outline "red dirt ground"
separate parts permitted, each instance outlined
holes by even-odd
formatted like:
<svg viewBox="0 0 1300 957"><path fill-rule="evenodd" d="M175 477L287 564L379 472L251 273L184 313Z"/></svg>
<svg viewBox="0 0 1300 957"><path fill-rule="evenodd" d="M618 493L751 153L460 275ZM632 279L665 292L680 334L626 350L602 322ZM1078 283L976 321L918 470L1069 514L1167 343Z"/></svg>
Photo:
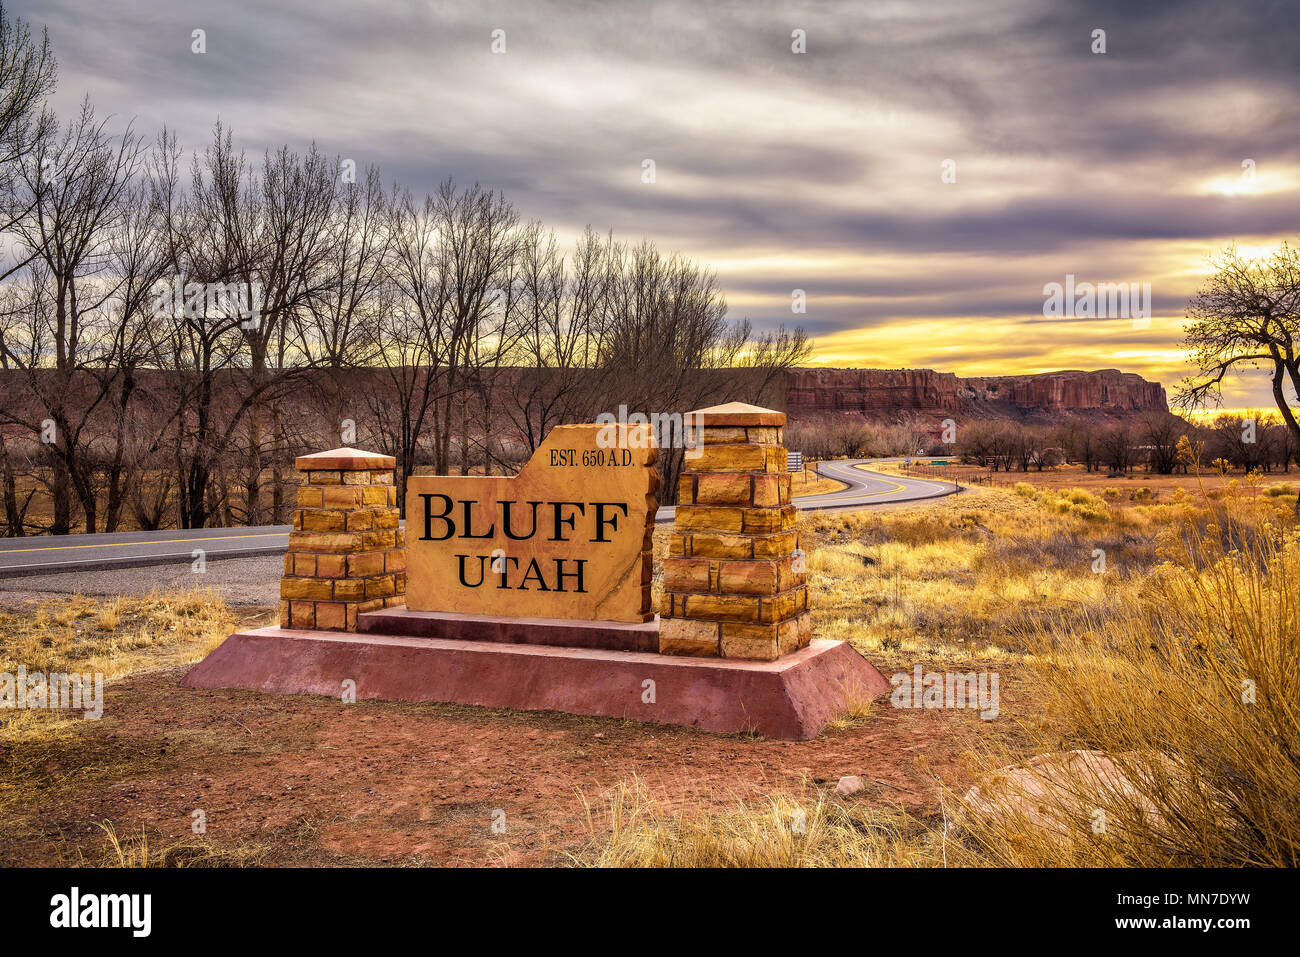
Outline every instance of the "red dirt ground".
<svg viewBox="0 0 1300 957"><path fill-rule="evenodd" d="M808 742L781 742L554 713L521 713L453 705L374 702L349 703L323 698L181 688L182 668L132 675L106 687L103 719L78 723L71 741L13 746L0 760L10 793L0 790L0 864L34 865L104 861L107 837L96 822L111 821L122 841L145 832L151 852L193 841L191 813L203 808L207 824L206 844L221 864L249 854L249 862L276 865L381 864L479 865L564 863L594 836L582 797L593 806L596 836L602 831L610 790L637 775L665 807L722 810L781 789L814 797L833 788L840 775L861 774L868 786L851 800L906 807L922 813L936 806L936 773L958 788L968 783L959 758L987 728L972 712L894 710L881 698L871 715ZM505 834L491 831L496 810L505 812ZM878 662L886 675L913 662ZM1010 697L1004 674L1004 711Z"/></svg>

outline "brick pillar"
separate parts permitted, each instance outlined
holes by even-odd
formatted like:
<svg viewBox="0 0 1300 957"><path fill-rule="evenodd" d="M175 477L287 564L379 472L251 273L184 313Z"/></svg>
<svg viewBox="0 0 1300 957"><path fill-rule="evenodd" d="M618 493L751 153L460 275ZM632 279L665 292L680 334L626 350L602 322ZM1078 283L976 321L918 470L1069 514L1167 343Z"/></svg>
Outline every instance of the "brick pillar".
<svg viewBox="0 0 1300 957"><path fill-rule="evenodd" d="M772 660L806 646L811 638L805 566L795 553L799 543L786 451L781 443L786 414L740 403L730 403L690 413L696 426L696 449L687 451L668 556L664 562L664 602L659 643L660 653Z"/></svg>
<svg viewBox="0 0 1300 957"><path fill-rule="evenodd" d="M405 603L405 538L399 523L393 457L347 448L342 448L296 458L295 466L302 474L281 586L280 627L285 628L356 631L358 613Z"/></svg>

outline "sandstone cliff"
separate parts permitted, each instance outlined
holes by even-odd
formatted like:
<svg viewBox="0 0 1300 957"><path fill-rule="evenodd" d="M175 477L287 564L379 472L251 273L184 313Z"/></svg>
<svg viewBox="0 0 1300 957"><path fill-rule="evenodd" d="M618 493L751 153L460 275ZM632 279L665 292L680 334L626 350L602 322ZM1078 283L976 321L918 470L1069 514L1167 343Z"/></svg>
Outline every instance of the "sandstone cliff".
<svg viewBox="0 0 1300 957"><path fill-rule="evenodd" d="M794 416L834 413L857 413L883 421L897 421L915 417L948 414L977 415L982 418L1008 418L1034 422L1070 414L1099 419L1152 411L1168 411L1164 387L1140 376L1111 369L1088 372L1074 370L1030 375L965 378L932 370L899 370L800 368L787 374L786 410Z"/></svg>

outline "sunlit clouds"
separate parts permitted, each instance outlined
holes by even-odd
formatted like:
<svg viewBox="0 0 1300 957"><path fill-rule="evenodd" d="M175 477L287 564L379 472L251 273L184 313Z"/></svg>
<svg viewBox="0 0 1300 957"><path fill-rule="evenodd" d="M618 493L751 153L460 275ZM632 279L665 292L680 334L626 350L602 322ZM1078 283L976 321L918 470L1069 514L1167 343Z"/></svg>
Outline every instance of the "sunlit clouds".
<svg viewBox="0 0 1300 957"><path fill-rule="evenodd" d="M88 5L78 0L21 0L13 12L48 28L61 65L57 108L66 115L87 92L98 109L150 136L166 122L188 146L201 148L219 116L251 156L284 141L381 166L387 179L420 193L448 176L504 190L522 212L571 237L587 225L700 258L716 268L734 318L749 317L759 328L801 323L816 339L817 364L931 367L968 376L1114 367L1159 380L1171 391L1187 370L1180 346L1183 311L1212 255L1232 241L1262 253L1300 232L1300 45L1294 13L1282 4L1084 4L1040 2L901 4L491 3L194 2ZM1045 320L1043 286L1071 275L1093 282L1151 283L1154 312L1143 329L1126 319ZM1270 405L1266 382L1236 380L1224 391L1227 406ZM190 53L190 30L207 30L207 54ZM806 30L807 53L791 53L791 31ZM1107 53L1090 52L1091 32L1106 30ZM490 52L492 30L505 30L506 53ZM806 313L790 310L795 289L806 293ZM645 159L655 161L655 182L641 181Z"/></svg>

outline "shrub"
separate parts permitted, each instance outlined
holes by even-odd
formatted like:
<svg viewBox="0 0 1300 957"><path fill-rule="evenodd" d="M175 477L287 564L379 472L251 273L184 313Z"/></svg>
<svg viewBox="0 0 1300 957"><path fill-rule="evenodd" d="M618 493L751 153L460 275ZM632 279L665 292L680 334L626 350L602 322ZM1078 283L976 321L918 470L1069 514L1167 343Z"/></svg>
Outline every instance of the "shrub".
<svg viewBox="0 0 1300 957"><path fill-rule="evenodd" d="M1268 526L1238 530L1230 513L1225 528L1209 524L1204 534L1184 534L1177 559L1158 567L1142 591L1121 600L1108 618L1071 631L1044 629L1035 636L1042 653L1038 683L1050 717L1040 744L1045 751L1059 749L1061 728L1074 746L1104 752L1121 769L1125 787L1112 789L1078 776L1064 789L1076 798L1074 808L1057 807L1062 828L1051 829L1025 815L968 816L968 836L981 857L1006 866L1081 865L1182 866L1298 866L1300 860L1300 736L1300 658L1295 652L1300 630L1300 533ZM1108 822L1104 834L1094 834L1085 806L1102 809Z"/></svg>

